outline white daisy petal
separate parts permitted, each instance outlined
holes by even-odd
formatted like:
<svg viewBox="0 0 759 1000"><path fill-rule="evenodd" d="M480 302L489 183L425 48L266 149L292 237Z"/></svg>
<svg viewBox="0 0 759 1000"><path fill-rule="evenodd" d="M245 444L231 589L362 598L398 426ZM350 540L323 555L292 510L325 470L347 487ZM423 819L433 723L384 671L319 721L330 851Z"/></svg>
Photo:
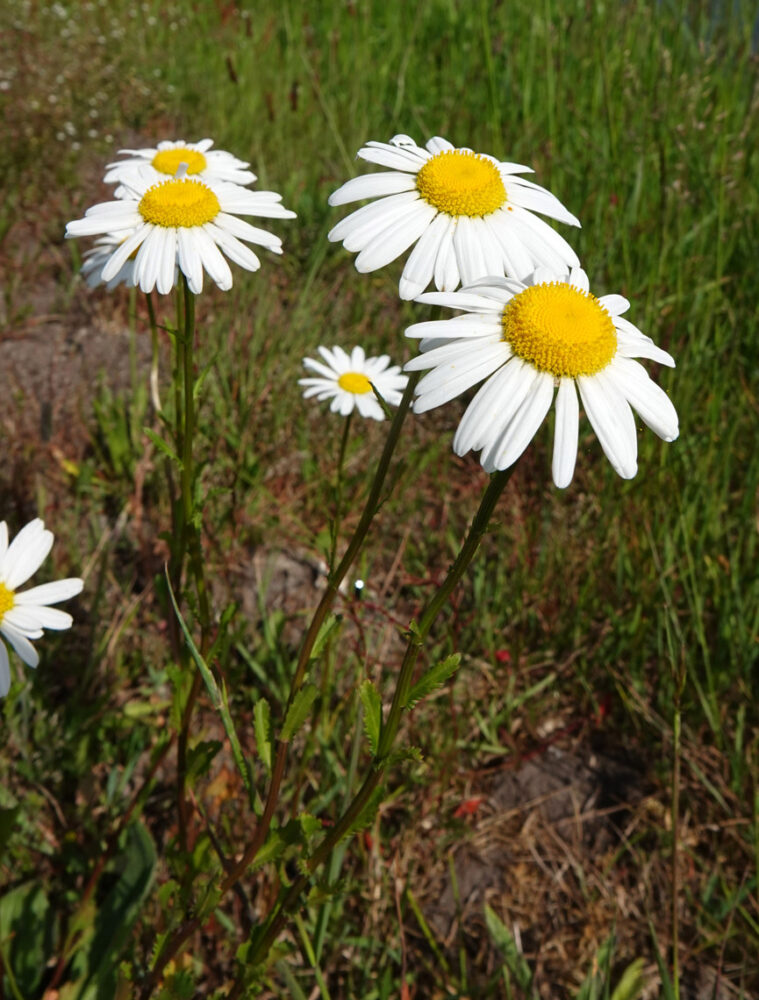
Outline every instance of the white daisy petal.
<svg viewBox="0 0 759 1000"><path fill-rule="evenodd" d="M328 202L330 206L335 207L355 201L367 198L380 197L415 190L416 186L414 176L408 173L394 172L362 175L345 183L329 197Z"/></svg>
<svg viewBox="0 0 759 1000"><path fill-rule="evenodd" d="M405 300L413 299L417 295L423 292L432 279L436 264L449 233L452 229L450 218L440 212L425 229L418 240L405 265L399 286L400 297Z"/></svg>
<svg viewBox="0 0 759 1000"><path fill-rule="evenodd" d="M40 567L49 553L54 539L52 532L45 530L41 519L36 519L23 528L10 544L2 565L2 581L8 590L15 590L29 579Z"/></svg>
<svg viewBox="0 0 759 1000"><path fill-rule="evenodd" d="M5 620L0 625L0 632L9 642L17 654L29 667L36 668L39 663L39 655L29 639Z"/></svg>
<svg viewBox="0 0 759 1000"><path fill-rule="evenodd" d="M599 297L599 302L609 313L613 317L619 316L630 308L630 302L625 298L618 294L612 294Z"/></svg>
<svg viewBox="0 0 759 1000"><path fill-rule="evenodd" d="M393 261L421 236L436 214L436 210L420 199L402 221L395 223L378 235L372 245L364 248L358 255L355 262L356 269L361 273L371 272Z"/></svg>
<svg viewBox="0 0 759 1000"><path fill-rule="evenodd" d="M609 393L598 375L593 376L579 376L577 381L583 405L604 452L615 470L623 479L633 478L637 471L637 445L634 423L630 434L629 423L623 415L625 410L631 415L629 404L617 391Z"/></svg>
<svg viewBox="0 0 759 1000"><path fill-rule="evenodd" d="M21 606L29 604L38 606L54 604L78 595L82 591L83 581L78 578L68 578L62 580L40 585L15 594L15 605Z"/></svg>
<svg viewBox="0 0 759 1000"><path fill-rule="evenodd" d="M494 471L509 468L521 455L527 447L547 414L553 399L553 377L542 372L534 380L526 399L516 413L493 449L492 467Z"/></svg>
<svg viewBox="0 0 759 1000"><path fill-rule="evenodd" d="M555 485L563 489L569 485L573 477L578 447L579 417L579 404L573 378L562 378L559 383L559 387L556 398L555 432L552 465L552 474Z"/></svg>
<svg viewBox="0 0 759 1000"><path fill-rule="evenodd" d="M638 362L618 356L610 367L609 375L630 404L647 426L666 442L674 441L679 436L679 423L677 413L673 404L665 392L651 380L646 371Z"/></svg>
<svg viewBox="0 0 759 1000"><path fill-rule="evenodd" d="M488 347L480 346L476 352L469 351L465 356L436 367L421 379L417 387L417 398L414 405L414 412L422 413L447 402L491 375L502 365L507 358L508 347L500 342L496 342Z"/></svg>

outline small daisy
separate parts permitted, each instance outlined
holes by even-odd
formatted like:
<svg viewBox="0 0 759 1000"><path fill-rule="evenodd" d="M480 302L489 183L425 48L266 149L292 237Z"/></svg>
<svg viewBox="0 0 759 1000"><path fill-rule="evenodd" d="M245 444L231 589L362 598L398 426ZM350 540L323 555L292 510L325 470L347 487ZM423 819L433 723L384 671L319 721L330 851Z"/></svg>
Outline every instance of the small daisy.
<svg viewBox="0 0 759 1000"><path fill-rule="evenodd" d="M41 585L19 593L17 588L28 580L39 568L51 549L54 536L44 525L42 519L35 519L26 525L9 545L6 521L0 522L0 634L13 648L22 660L30 667L37 667L40 658L29 640L41 638L44 628L58 630L68 629L73 621L70 614L48 606L79 594L84 582L78 578L71 578ZM10 687L10 672L8 652L4 643L0 640L0 697L7 695Z"/></svg>
<svg viewBox="0 0 759 1000"><path fill-rule="evenodd" d="M303 362L306 368L317 373L318 377L299 378L299 384L307 387L303 398L315 397L319 400L332 399L330 410L347 417L356 408L361 416L380 420L384 419L384 413L372 389L373 385L386 404L395 405L399 403L408 380L401 372L400 366L391 366L389 356L385 355L367 359L362 347L354 347L350 355L338 346L331 350L320 346L318 350L325 363L306 357Z"/></svg>
<svg viewBox="0 0 759 1000"><path fill-rule="evenodd" d="M446 292L490 274L524 277L541 264L561 271L580 264L570 245L533 212L579 227L579 221L547 190L517 175L532 169L455 146L443 138L434 137L422 148L406 135L396 135L388 144L371 141L357 152L362 159L390 168L389 172L362 175L347 182L330 196L329 205L337 206L367 198L380 198L347 216L327 234L331 241L342 241L346 250L358 253L355 264L359 272L371 272L393 261L416 242L404 268L399 288L401 299L411 299L423 292L433 279L437 289Z"/></svg>
<svg viewBox="0 0 759 1000"><path fill-rule="evenodd" d="M82 219L67 223L66 238L104 234L114 240L122 240L102 268L99 279L107 283L117 276L127 261L134 255L133 283L149 294L155 286L160 294L168 294L175 285L178 267L187 278L190 290L196 294L203 290L203 268L223 291L232 287L232 273L221 251L237 264L251 271L260 268L260 260L241 240L260 245L275 253L282 253L281 239L240 219L238 214L279 218L294 218L295 214L280 205L281 196L273 192L250 191L235 184L203 181L180 175L155 184L145 173L133 175L123 198L91 207Z"/></svg>
<svg viewBox="0 0 759 1000"><path fill-rule="evenodd" d="M196 143L188 143L183 140L159 142L156 148L132 149L119 150L119 154L130 158L108 164L104 181L108 183L128 184L137 175L147 172L153 183L175 177L182 163L186 165L187 175L208 182L224 182L246 185L253 183L257 176L247 169L248 163L223 150L212 150L213 140L204 139Z"/></svg>
<svg viewBox="0 0 759 1000"><path fill-rule="evenodd" d="M672 402L634 358L646 358L674 368L673 358L622 316L630 303L619 294L596 297L589 293L587 275L580 268L558 274L542 267L524 281L499 278L483 279L455 293L426 293L417 300L463 310L461 315L453 319L416 324L405 331L409 337L420 338L422 354L406 365L406 370L433 369L419 381L414 409L418 414L444 403L484 380L462 417L452 444L457 455L481 448L481 463L487 472L506 469L522 454L550 409L557 388L552 474L557 487L568 487L573 475L578 448L579 398L606 455L617 473L628 480L637 473L637 433L633 409L658 436L668 442L678 438L678 418Z"/></svg>

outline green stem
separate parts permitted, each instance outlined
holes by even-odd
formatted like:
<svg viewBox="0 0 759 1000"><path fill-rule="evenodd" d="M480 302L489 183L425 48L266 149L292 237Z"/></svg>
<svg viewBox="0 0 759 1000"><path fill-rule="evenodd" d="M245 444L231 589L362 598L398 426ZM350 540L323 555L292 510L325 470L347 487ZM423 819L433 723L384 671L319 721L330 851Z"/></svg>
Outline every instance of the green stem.
<svg viewBox="0 0 759 1000"><path fill-rule="evenodd" d="M410 375L405 391L393 419L363 512L349 544L338 566L331 575L302 644L283 717L286 718L289 709L304 680L315 642L333 604L341 583L361 548L371 523L381 504L383 487L394 451L397 444L405 417L410 407L419 374L415 372ZM285 765L289 742L279 739L277 743L277 753L263 814L258 824L253 838L240 860L222 884L222 891L226 891L245 871L263 845L274 813Z"/></svg>
<svg viewBox="0 0 759 1000"><path fill-rule="evenodd" d="M344 422L339 451L334 492L335 510L331 528L330 550L328 563L330 575L333 572L341 518L343 475L344 462L353 413L351 412L347 416Z"/></svg>
<svg viewBox="0 0 759 1000"><path fill-rule="evenodd" d="M268 925L256 944L248 960L251 965L262 963L279 934L290 912L309 883L312 874L330 855L335 846L350 833L383 778L397 734L402 713L406 705L417 658L432 625L471 562L484 534L497 502L513 472L513 466L492 476L462 547L440 588L427 605L416 627L409 631L407 646L390 710L383 725L377 753L359 790L339 821L333 826L307 862L308 873L300 876L290 887L269 919Z"/></svg>
<svg viewBox="0 0 759 1000"><path fill-rule="evenodd" d="M152 298L152 294L146 292L145 297L147 305L151 335L151 344L152 348L151 357L151 364L149 380L151 402L156 413L161 413L161 407L158 380L159 356L159 350L158 327Z"/></svg>

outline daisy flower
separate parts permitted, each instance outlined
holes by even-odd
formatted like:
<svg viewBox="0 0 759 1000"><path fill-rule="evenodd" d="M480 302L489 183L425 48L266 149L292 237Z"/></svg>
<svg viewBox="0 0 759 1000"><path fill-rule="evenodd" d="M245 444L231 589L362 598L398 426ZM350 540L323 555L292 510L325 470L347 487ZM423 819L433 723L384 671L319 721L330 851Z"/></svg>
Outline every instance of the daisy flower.
<svg viewBox="0 0 759 1000"><path fill-rule="evenodd" d="M340 347L335 347L331 350L320 346L318 350L325 363L306 357L302 363L309 370L317 373L317 377L300 378L299 384L305 386L304 398L315 397L319 400L332 399L330 410L347 417L356 408L361 416L379 420L384 419L384 413L372 389L373 385L386 404L395 405L399 403L408 380L401 372L400 366L391 366L389 356L385 355L367 359L363 348L356 346L349 354Z"/></svg>
<svg viewBox="0 0 759 1000"><path fill-rule="evenodd" d="M41 638L44 628L58 630L68 629L72 624L72 617L67 613L48 606L80 594L84 582L78 578L64 579L19 592L17 588L28 580L39 568L51 549L54 536L44 525L42 519L35 519L26 525L9 545L6 521L0 522L0 634L28 666L35 667L39 664L39 655L29 640ZM0 640L0 697L7 695L10 685L10 671L8 653L5 643Z"/></svg>
<svg viewBox="0 0 759 1000"><path fill-rule="evenodd" d="M108 164L104 181L108 183L128 184L135 174L147 173L154 183L175 176L182 163L187 166L187 175L208 182L227 182L245 186L256 181L256 175L247 169L248 163L223 150L212 150L213 140L207 138L195 143L190 143L183 140L159 142L156 148L128 149L120 150L118 154L129 158Z"/></svg>
<svg viewBox="0 0 759 1000"><path fill-rule="evenodd" d="M587 275L580 268L558 274L542 267L524 281L501 278L483 279L455 293L426 293L417 300L463 310L457 318L416 324L405 331L409 337L420 338L422 354L406 365L406 370L432 369L419 381L414 409L418 414L447 402L478 383L485 381L465 410L452 444L457 455L481 449L481 463L487 472L506 469L513 464L529 444L554 401L556 413L552 473L557 487L568 487L573 475L578 447L579 397L603 450L616 472L627 480L637 473L637 432L633 410L659 437L668 442L678 437L678 418L672 402L634 358L646 358L674 368L673 358L622 316L630 303L620 295L593 296L589 291Z"/></svg>
<svg viewBox="0 0 759 1000"><path fill-rule="evenodd" d="M580 264L570 245L534 212L579 227L579 221L547 190L517 175L532 169L454 146L444 138L432 137L422 149L407 135L396 135L389 143L369 142L357 152L360 158L391 169L385 172L359 176L347 182L330 196L329 205L337 206L368 198L379 198L346 217L327 234L331 241L342 241L346 250L359 253L354 264L359 272L370 272L390 263L416 243L405 265L399 287L401 299L415 298L434 280L435 288L446 292L490 274L505 275L521 278L541 264L561 271Z"/></svg>
<svg viewBox="0 0 759 1000"><path fill-rule="evenodd" d="M148 294L155 286L160 294L168 294L176 284L177 266L187 278L190 290L195 293L202 292L204 268L222 291L232 287L232 273L222 251L234 262L251 271L260 268L260 259L241 240L260 245L275 253L282 253L281 239L267 231L253 226L237 216L248 215L291 219L296 215L281 205L281 196L273 192L251 191L232 183L204 181L186 176L179 176L156 183L145 172L132 176L122 198L90 207L82 219L67 223L66 238L103 235L119 243L100 272L100 280L107 283L114 279L134 254L132 282Z"/></svg>

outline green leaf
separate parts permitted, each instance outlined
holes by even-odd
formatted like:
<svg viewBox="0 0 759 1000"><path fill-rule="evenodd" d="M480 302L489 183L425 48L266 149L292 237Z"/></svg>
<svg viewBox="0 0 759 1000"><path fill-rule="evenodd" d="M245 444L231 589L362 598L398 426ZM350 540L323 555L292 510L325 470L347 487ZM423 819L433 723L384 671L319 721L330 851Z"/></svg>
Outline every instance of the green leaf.
<svg viewBox="0 0 759 1000"><path fill-rule="evenodd" d="M342 615L333 614L328 617L319 630L310 655L309 660L314 660L318 659L328 639L332 633L342 622Z"/></svg>
<svg viewBox="0 0 759 1000"><path fill-rule="evenodd" d="M56 916L42 887L29 881L12 889L4 891L0 903L0 948L6 975L15 981L19 995L23 997L37 996L46 961L53 952L53 934Z"/></svg>
<svg viewBox="0 0 759 1000"><path fill-rule="evenodd" d="M180 468L182 467L182 461L168 443L149 427L143 427L143 432L158 449L166 455Z"/></svg>
<svg viewBox="0 0 759 1000"><path fill-rule="evenodd" d="M271 718L270 707L266 699L261 696L254 706L254 725L256 744L259 756L269 773L271 772L272 762L271 727Z"/></svg>
<svg viewBox="0 0 759 1000"><path fill-rule="evenodd" d="M307 684L297 693L287 713L280 738L284 742L289 742L302 726L318 693L316 686L312 684Z"/></svg>
<svg viewBox="0 0 759 1000"><path fill-rule="evenodd" d="M455 653L436 664L425 673L416 684L412 686L405 704L404 708L411 709L421 700L437 688L443 685L455 672L458 668L461 657L459 653Z"/></svg>
<svg viewBox="0 0 759 1000"><path fill-rule="evenodd" d="M503 955L505 968L513 975L520 989L532 1000L538 1000L538 995L532 989L532 974L526 961L517 948L514 938L500 919L490 907L486 905L485 910L486 923L491 936Z"/></svg>
<svg viewBox="0 0 759 1000"><path fill-rule="evenodd" d="M376 755L379 742L382 718L381 707L381 701L379 693L371 680L365 679L359 687L359 693L364 711L364 717L363 722L372 755Z"/></svg>
<svg viewBox="0 0 759 1000"><path fill-rule="evenodd" d="M645 961L639 957L625 969L619 982L612 995L611 1000L637 1000L641 995L648 985L648 979L644 972Z"/></svg>

